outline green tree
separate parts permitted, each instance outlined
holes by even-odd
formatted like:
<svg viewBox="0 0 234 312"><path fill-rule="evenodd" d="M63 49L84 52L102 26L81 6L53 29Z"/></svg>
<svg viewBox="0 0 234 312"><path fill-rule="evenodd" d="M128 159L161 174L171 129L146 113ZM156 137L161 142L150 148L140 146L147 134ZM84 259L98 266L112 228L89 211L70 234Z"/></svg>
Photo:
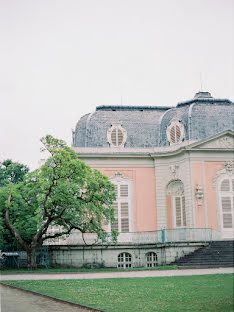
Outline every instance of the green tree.
<svg viewBox="0 0 234 312"><path fill-rule="evenodd" d="M5 221L8 228L17 241L24 249L27 253L29 269L36 269L35 256L35 252L42 246L43 242L48 239L70 234L73 229L78 230L83 233L96 233L98 237L104 242L107 238L107 234L103 227L105 221L110 222L114 220L114 215L113 202L115 199L114 185L110 183L107 177L103 175L97 170L92 169L79 159L74 151L66 145L64 141L56 139L48 135L41 139L45 150L49 152L50 156L46 162L39 169L25 175L25 179L16 185L10 184L1 189L1 196L5 209ZM52 226L60 226L61 230L59 233L50 234L48 228ZM116 232L113 231L112 238L116 240Z"/></svg>
<svg viewBox="0 0 234 312"><path fill-rule="evenodd" d="M1 188L9 184L16 184L22 181L23 181L25 174L28 173L29 169L26 165L21 164L17 162L13 162L12 160L8 159L0 163L0 244L13 244L16 242L15 241L8 229L6 227L4 220L4 204L2 205L4 198L4 192L1 192Z"/></svg>
<svg viewBox="0 0 234 312"><path fill-rule="evenodd" d="M28 167L24 165L13 161L9 159L6 160L0 163L0 187L2 187L10 183L16 184L22 181L26 173L28 173L29 169Z"/></svg>

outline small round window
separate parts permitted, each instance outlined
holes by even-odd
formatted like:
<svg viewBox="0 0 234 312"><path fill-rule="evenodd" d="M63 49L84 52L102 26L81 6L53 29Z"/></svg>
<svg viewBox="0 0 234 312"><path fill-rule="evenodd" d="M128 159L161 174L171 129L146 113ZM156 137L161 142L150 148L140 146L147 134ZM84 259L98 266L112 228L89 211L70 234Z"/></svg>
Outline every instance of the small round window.
<svg viewBox="0 0 234 312"><path fill-rule="evenodd" d="M184 137L184 128L182 124L177 120L173 120L169 126L168 125L167 132L167 138L171 145L181 143Z"/></svg>
<svg viewBox="0 0 234 312"><path fill-rule="evenodd" d="M123 147L125 143L127 138L127 134L125 129L118 123L113 123L115 124L112 124L111 128L108 129L107 134L107 138L109 143L111 147Z"/></svg>

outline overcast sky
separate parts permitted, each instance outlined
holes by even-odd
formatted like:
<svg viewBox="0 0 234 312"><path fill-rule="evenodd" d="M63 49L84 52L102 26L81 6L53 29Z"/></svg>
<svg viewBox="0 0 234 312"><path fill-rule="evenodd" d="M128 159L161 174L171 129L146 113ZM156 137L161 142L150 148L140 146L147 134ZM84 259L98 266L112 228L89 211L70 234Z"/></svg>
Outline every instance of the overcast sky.
<svg viewBox="0 0 234 312"><path fill-rule="evenodd" d="M121 105L121 96L123 105L133 105L175 106L178 102L191 99L197 91L201 90L200 77L201 72L203 91L209 91L214 97L234 99L234 54L233 37L234 1L230 0L27 0L0 0L0 102L1 108L0 137L0 161L9 158L29 165L32 170L37 167L39 159L44 157L40 153L40 138L48 133L66 141L70 146L72 138L71 130L82 115L92 112L99 105Z"/></svg>

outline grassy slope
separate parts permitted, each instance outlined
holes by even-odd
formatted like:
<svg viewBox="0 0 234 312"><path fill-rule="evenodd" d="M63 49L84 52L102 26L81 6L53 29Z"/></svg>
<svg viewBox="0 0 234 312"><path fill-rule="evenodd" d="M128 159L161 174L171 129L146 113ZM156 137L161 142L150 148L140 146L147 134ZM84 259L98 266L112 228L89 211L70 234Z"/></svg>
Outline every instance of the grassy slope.
<svg viewBox="0 0 234 312"><path fill-rule="evenodd" d="M177 277L139 278L103 279L89 280L68 280L8 281L5 283L28 289L59 298L105 310L109 312L117 312L171 311L206 311L204 312L213 311L233 311L233 274L219 274L217 275L189 276Z"/></svg>

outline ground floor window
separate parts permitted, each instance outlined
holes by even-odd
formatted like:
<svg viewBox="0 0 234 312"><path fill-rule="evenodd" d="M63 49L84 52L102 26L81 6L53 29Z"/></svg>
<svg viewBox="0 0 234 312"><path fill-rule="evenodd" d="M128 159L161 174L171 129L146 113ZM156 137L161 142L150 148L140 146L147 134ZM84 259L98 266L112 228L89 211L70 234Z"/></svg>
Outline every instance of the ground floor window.
<svg viewBox="0 0 234 312"><path fill-rule="evenodd" d="M146 267L153 267L157 266L157 254L154 252L150 252L146 254Z"/></svg>
<svg viewBox="0 0 234 312"><path fill-rule="evenodd" d="M132 266L132 257L130 253L123 252L118 255L118 262L117 267L120 268L131 268Z"/></svg>

